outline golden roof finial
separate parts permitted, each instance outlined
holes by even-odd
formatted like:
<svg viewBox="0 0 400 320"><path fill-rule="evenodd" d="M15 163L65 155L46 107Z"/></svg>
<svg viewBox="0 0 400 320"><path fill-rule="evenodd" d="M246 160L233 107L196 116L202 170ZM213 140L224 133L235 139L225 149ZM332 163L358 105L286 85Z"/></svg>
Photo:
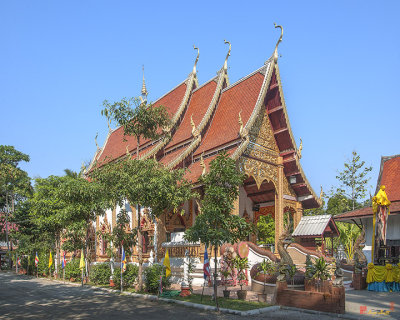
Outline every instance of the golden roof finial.
<svg viewBox="0 0 400 320"><path fill-rule="evenodd" d="M280 37L277 42L275 47L274 54L274 61L276 64L278 57L278 46L281 41L282 43L283 31L283 27L280 25L276 25L278 24L274 23L275 28L279 28L281 29L281 33Z"/></svg>
<svg viewBox="0 0 400 320"><path fill-rule="evenodd" d="M298 159L301 159L302 157L302 153L303 145L301 137L300 139L300 145L298 151L297 150Z"/></svg>
<svg viewBox="0 0 400 320"><path fill-rule="evenodd" d="M228 41L224 40L225 45L226 44L229 44L229 50L226 56L226 57L223 68L227 73L227 61L230 55L231 49L231 43Z"/></svg>
<svg viewBox="0 0 400 320"><path fill-rule="evenodd" d="M200 157L200 166L203 168L202 175L204 175L208 172L206 172L206 167L203 156L203 152Z"/></svg>
<svg viewBox="0 0 400 320"><path fill-rule="evenodd" d="M95 138L95 143L98 151L100 149L97 142L98 133L97 131Z"/></svg>
<svg viewBox="0 0 400 320"><path fill-rule="evenodd" d="M143 101L147 101L147 97L148 93L145 82L144 71L144 65L142 65L143 78L142 83L142 88L141 92Z"/></svg>
<svg viewBox="0 0 400 320"><path fill-rule="evenodd" d="M130 157L129 146L128 144L126 147L126 154L129 158Z"/></svg>
<svg viewBox="0 0 400 320"><path fill-rule="evenodd" d="M197 68L196 70L197 63L199 59L199 48L194 45L193 46L194 50L197 50L197 55L194 65L193 70L193 74L196 74L197 72Z"/></svg>
<svg viewBox="0 0 400 320"><path fill-rule="evenodd" d="M321 201L322 201L324 194L322 184L320 187L320 197Z"/></svg>

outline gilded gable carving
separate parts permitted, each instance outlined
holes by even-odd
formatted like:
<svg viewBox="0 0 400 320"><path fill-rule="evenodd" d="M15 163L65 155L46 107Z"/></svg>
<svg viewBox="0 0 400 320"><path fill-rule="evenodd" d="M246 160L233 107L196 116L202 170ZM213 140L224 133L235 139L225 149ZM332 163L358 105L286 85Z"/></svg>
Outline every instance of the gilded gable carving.
<svg viewBox="0 0 400 320"><path fill-rule="evenodd" d="M283 179L283 193L287 195L289 195L295 197L296 197L296 195L294 191L291 186L290 186L287 178L285 176Z"/></svg>
<svg viewBox="0 0 400 320"><path fill-rule="evenodd" d="M264 180L273 182L276 187L278 180L277 166L272 165L264 162L249 158L245 157L241 157L239 161L239 169L247 175L254 178L258 188L259 188Z"/></svg>
<svg viewBox="0 0 400 320"><path fill-rule="evenodd" d="M250 142L255 143L278 153L279 151L278 147L277 147L269 117L266 111L263 108L257 117L257 118L253 126L250 131Z"/></svg>

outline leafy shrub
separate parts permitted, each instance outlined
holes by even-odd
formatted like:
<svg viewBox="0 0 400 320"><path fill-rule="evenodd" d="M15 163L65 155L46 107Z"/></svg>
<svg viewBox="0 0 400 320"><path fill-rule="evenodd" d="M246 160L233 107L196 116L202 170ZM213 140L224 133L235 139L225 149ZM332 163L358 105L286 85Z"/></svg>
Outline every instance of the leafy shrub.
<svg viewBox="0 0 400 320"><path fill-rule="evenodd" d="M100 263L102 264L97 264L92 266L91 268L90 279L96 284L101 285L105 285L109 284L109 280L111 275L111 271L110 264L108 263Z"/></svg>
<svg viewBox="0 0 400 320"><path fill-rule="evenodd" d="M124 289L125 288L132 286L135 282L137 278L138 274L138 265L128 264L127 265L126 271L123 273L122 277ZM116 288L120 289L121 281L121 269L119 268L115 268L114 271L113 277Z"/></svg>
<svg viewBox="0 0 400 320"><path fill-rule="evenodd" d="M66 279L68 279L73 278L77 280L81 280L81 270L79 269L80 261L79 259L73 259L65 265L65 275Z"/></svg>
<svg viewBox="0 0 400 320"><path fill-rule="evenodd" d="M161 274L163 275L162 280L162 284L163 288L166 288L170 286L170 277L167 278L165 275L165 272L163 272L163 267L162 265L154 264L153 266L146 268L144 272L145 276L145 286L147 291L153 293L157 293L159 288L159 282Z"/></svg>

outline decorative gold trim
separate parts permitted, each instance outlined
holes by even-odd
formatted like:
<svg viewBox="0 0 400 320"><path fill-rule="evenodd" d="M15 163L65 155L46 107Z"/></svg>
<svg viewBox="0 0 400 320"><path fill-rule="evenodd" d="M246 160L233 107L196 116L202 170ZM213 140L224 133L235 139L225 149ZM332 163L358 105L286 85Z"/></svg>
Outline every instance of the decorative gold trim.
<svg viewBox="0 0 400 320"><path fill-rule="evenodd" d="M192 151L192 150L200 144L201 140L201 135L197 135L199 136L194 140L192 142L178 157L167 165L166 166L167 168L172 169L180 162L184 160Z"/></svg>
<svg viewBox="0 0 400 320"><path fill-rule="evenodd" d="M277 42L275 48L273 55L274 59L274 62L277 63L278 57L278 46L281 41L282 43L283 33L283 27L280 25L276 25L278 24L274 23L275 28L279 28L281 29L281 33L280 37Z"/></svg>
<svg viewBox="0 0 400 320"><path fill-rule="evenodd" d="M187 86L185 94L183 99L180 105L171 122L173 122L172 123L169 129L169 133L172 129L172 128L176 126L177 122L181 116L186 107L189 100L190 93L192 92L194 82L196 82L196 74L192 72L187 82ZM172 136L166 135L157 143L157 145L146 153L142 155L139 159L147 159L151 157L164 147L172 138Z"/></svg>
<svg viewBox="0 0 400 320"><path fill-rule="evenodd" d="M202 167L203 171L202 170L202 175L205 175L207 173L206 168L205 162L204 161L203 154L201 154L200 161L200 166Z"/></svg>
<svg viewBox="0 0 400 320"><path fill-rule="evenodd" d="M302 152L303 146L302 140L300 137L300 145L297 151L298 160L299 158L300 160L302 156Z"/></svg>
<svg viewBox="0 0 400 320"><path fill-rule="evenodd" d="M199 124L196 129L199 134L195 140L174 160L167 165L168 168L173 168L196 148L200 142L200 141L197 142L198 138L201 137L201 133L207 124L212 115L215 108L217 104L218 99L221 93L224 82L227 78L226 74L222 72L219 72L217 84L213 97L203 118Z"/></svg>
<svg viewBox="0 0 400 320"><path fill-rule="evenodd" d="M259 95L252 113L244 128L249 133L256 119L259 114L262 107L265 96L268 90L268 85L271 79L272 75L272 62L271 57L267 62L265 66L267 70L264 77L263 83L261 87ZM249 137L247 136L245 140L241 143L237 150L231 155L231 158L235 159L235 160L239 158L246 149L249 144Z"/></svg>
<svg viewBox="0 0 400 320"><path fill-rule="evenodd" d="M196 128L195 124L193 120L193 115L192 113L190 120L192 128L191 134L192 132L193 137L197 137L199 135L199 131Z"/></svg>
<svg viewBox="0 0 400 320"><path fill-rule="evenodd" d="M224 44L229 44L229 49L224 62L224 63L223 69L226 73L228 68L227 63L228 59L230 55L231 49L231 43L229 41L225 40L224 39Z"/></svg>
<svg viewBox="0 0 400 320"><path fill-rule="evenodd" d="M276 190L278 185L278 172L277 167L267 163L250 158L242 157L239 161L239 169L245 174L250 177L253 177L256 183L258 189L260 189L261 185L264 181L272 182Z"/></svg>

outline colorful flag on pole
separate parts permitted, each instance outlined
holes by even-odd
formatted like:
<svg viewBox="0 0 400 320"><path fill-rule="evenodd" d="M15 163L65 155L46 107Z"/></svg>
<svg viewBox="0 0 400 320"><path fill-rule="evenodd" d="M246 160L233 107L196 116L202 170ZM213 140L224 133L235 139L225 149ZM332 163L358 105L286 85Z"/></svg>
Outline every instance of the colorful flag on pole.
<svg viewBox="0 0 400 320"><path fill-rule="evenodd" d="M19 257L18 256L17 261L18 266L21 266L21 262Z"/></svg>
<svg viewBox="0 0 400 320"><path fill-rule="evenodd" d="M85 264L84 255L83 249L82 248L80 262L79 268L82 270L85 268Z"/></svg>
<svg viewBox="0 0 400 320"><path fill-rule="evenodd" d="M125 254L124 248L122 245L122 251L121 266L122 272L125 272L126 270L126 262L127 264Z"/></svg>
<svg viewBox="0 0 400 320"><path fill-rule="evenodd" d="M208 257L207 246L205 247L204 258L204 263L203 267L204 279L207 280L207 278L211 279L210 266Z"/></svg>
<svg viewBox="0 0 400 320"><path fill-rule="evenodd" d="M171 273L170 261L169 257L168 248L166 251L165 257L163 263L163 264L166 268L166 277L168 277Z"/></svg>
<svg viewBox="0 0 400 320"><path fill-rule="evenodd" d="M65 252L64 250L64 252L62 262L62 269L64 269L66 265Z"/></svg>
<svg viewBox="0 0 400 320"><path fill-rule="evenodd" d="M35 262L35 266L38 267L39 260L37 252L36 251Z"/></svg>
<svg viewBox="0 0 400 320"><path fill-rule="evenodd" d="M50 268L52 266L53 262L51 251L50 249L49 263L48 266Z"/></svg>

